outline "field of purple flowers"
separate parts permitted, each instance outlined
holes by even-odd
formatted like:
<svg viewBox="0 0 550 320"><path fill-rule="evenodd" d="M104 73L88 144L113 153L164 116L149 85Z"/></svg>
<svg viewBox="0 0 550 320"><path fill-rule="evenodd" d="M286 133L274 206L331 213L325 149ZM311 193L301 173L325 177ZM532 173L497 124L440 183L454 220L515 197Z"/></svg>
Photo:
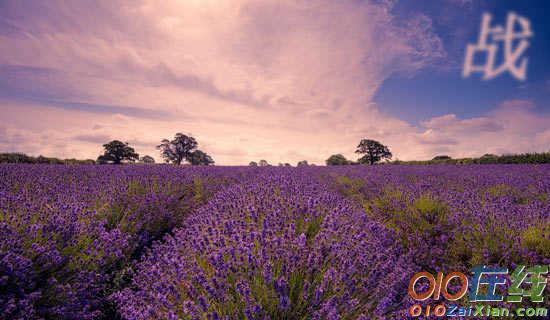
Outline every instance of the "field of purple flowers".
<svg viewBox="0 0 550 320"><path fill-rule="evenodd" d="M512 267L518 264L550 264L550 165L396 166L288 167L188 167L133 165L119 166L1 165L0 170L0 313L3 319L239 319L404 319L408 305L407 284L415 271L468 271L473 265L488 264Z"/></svg>

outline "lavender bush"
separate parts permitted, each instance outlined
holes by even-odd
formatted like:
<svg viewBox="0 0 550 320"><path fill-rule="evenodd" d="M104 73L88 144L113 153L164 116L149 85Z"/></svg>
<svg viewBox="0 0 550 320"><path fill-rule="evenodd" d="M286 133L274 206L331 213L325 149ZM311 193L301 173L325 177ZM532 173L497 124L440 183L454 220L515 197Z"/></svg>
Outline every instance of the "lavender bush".
<svg viewBox="0 0 550 320"><path fill-rule="evenodd" d="M442 267L468 270L471 266L479 264L500 264L512 267L516 264L550 264L550 258L550 165L517 165L458 166L384 166L369 170L356 169L352 167L331 172L338 190L362 205L367 215L397 231L402 242L409 250L414 252L416 262L425 269Z"/></svg>
<svg viewBox="0 0 550 320"><path fill-rule="evenodd" d="M163 245L155 247L135 272L133 286L115 295L125 318L134 319L166 318L171 319L226 319L332 319L365 317L365 314L385 315L400 308L404 297L411 265L390 232L379 223L371 221L365 214L312 178L312 172L304 171L291 174L267 169L253 184L237 185L216 195L207 206L203 207L172 237Z"/></svg>
<svg viewBox="0 0 550 320"><path fill-rule="evenodd" d="M108 306L105 297L116 288L132 260L139 257L144 248L180 224L186 215L201 204L219 188L236 180L240 172L234 172L235 178L218 174L216 170L189 169L184 172L171 167L134 166L130 167L1 165L0 170L0 265L0 311L2 317L18 319L41 318L89 319L99 317Z"/></svg>

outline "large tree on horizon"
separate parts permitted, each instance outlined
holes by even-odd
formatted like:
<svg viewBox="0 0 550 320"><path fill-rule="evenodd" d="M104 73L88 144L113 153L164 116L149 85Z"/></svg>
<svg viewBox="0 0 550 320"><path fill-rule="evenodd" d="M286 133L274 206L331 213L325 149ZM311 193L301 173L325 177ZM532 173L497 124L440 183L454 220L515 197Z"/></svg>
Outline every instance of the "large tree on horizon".
<svg viewBox="0 0 550 320"><path fill-rule="evenodd" d="M357 160L360 163L373 165L383 159L392 159L392 154L388 147L375 140L368 139L364 139L360 141L355 152L359 154L363 154L363 156Z"/></svg>
<svg viewBox="0 0 550 320"><path fill-rule="evenodd" d="M328 166L337 165L347 165L351 164L351 161L347 160L342 154L333 154L335 155L331 155L326 161L326 165Z"/></svg>
<svg viewBox="0 0 550 320"><path fill-rule="evenodd" d="M146 164L154 164L155 162L154 158L148 155L144 155L144 156L140 158L140 162Z"/></svg>
<svg viewBox="0 0 550 320"><path fill-rule="evenodd" d="M210 165L214 164L214 161L209 155L202 151L198 149L191 153L190 157L188 160L191 164L192 165Z"/></svg>
<svg viewBox="0 0 550 320"><path fill-rule="evenodd" d="M134 162L139 159L139 154L135 152L135 151L127 142L123 142L118 140L114 140L110 142L103 145L104 149L104 154L98 157L97 161L102 164L106 163L121 164L123 161Z"/></svg>
<svg viewBox="0 0 550 320"><path fill-rule="evenodd" d="M210 165L214 163L214 160L209 155L202 151L197 149L198 144L195 138L189 135L189 136L182 133L176 133L173 140L164 139L160 142L162 143L156 147L161 151L161 157L167 162L172 162L173 164L180 165L184 160L188 162L192 165Z"/></svg>
<svg viewBox="0 0 550 320"><path fill-rule="evenodd" d="M173 140L164 139L160 142L162 143L156 147L161 151L161 157L167 162L171 162L175 164L180 165L183 160L190 159L191 155L197 148L198 144L194 137L186 135L182 133L176 133Z"/></svg>

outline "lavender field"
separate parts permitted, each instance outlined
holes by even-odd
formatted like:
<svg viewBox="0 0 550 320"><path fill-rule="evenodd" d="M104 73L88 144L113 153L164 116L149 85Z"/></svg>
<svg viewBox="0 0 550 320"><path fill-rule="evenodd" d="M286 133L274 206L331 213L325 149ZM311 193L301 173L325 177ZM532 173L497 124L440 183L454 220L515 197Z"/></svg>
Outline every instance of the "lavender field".
<svg viewBox="0 0 550 320"><path fill-rule="evenodd" d="M31 165L0 165L0 315L4 319L403 319L411 302L407 295L407 285L412 275L419 271L454 270L468 272L472 266L482 264L508 266L550 264L550 165L400 166L396 165L321 167L181 167L157 165L96 166Z"/></svg>

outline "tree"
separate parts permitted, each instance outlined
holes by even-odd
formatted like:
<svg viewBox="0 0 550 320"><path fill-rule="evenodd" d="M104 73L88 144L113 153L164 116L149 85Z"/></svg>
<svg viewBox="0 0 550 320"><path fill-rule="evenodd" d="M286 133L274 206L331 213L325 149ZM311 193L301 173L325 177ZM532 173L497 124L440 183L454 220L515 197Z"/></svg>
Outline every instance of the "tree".
<svg viewBox="0 0 550 320"><path fill-rule="evenodd" d="M351 164L351 161L347 160L342 154L334 154L336 155L332 155L326 160L326 164L327 166L336 165L346 165Z"/></svg>
<svg viewBox="0 0 550 320"><path fill-rule="evenodd" d="M154 158L148 155L146 155L140 158L140 162L146 164L154 164L155 162Z"/></svg>
<svg viewBox="0 0 550 320"><path fill-rule="evenodd" d="M475 162L485 164L493 163L497 163L499 162L499 158L497 155L486 153L488 154L485 154L475 161Z"/></svg>
<svg viewBox="0 0 550 320"><path fill-rule="evenodd" d="M449 160L453 159L450 156L446 155L440 155L436 156L432 159L434 161Z"/></svg>
<svg viewBox="0 0 550 320"><path fill-rule="evenodd" d="M304 166L308 166L309 165L307 161L308 160L301 160L303 161L299 161L297 164L298 167Z"/></svg>
<svg viewBox="0 0 550 320"><path fill-rule="evenodd" d="M103 145L104 149L104 154L99 156L97 160L100 163L108 163L119 164L125 161L130 162L134 162L139 159L139 154L135 152L133 148L129 146L127 142L125 143L118 140L115 140Z"/></svg>
<svg viewBox="0 0 550 320"><path fill-rule="evenodd" d="M263 159L259 161L259 166L262 167L269 166L269 164L265 159L264 161Z"/></svg>
<svg viewBox="0 0 550 320"><path fill-rule="evenodd" d="M259 164L254 161L251 161L249 164L249 166L257 167L258 165Z"/></svg>
<svg viewBox="0 0 550 320"><path fill-rule="evenodd" d="M364 139L360 141L355 152L359 154L364 154L364 156L358 159L358 162L363 164L367 163L372 165L378 162L383 159L391 159L392 155L388 147L383 145L379 142L374 140Z"/></svg>
<svg viewBox="0 0 550 320"><path fill-rule="evenodd" d="M181 133L177 133L173 140L163 139L157 147L161 151L161 155L165 160L167 162L171 162L175 164L180 165L183 160L186 160L190 162L191 157L193 153L197 148L198 144L196 140L192 136L188 136Z"/></svg>
<svg viewBox="0 0 550 320"><path fill-rule="evenodd" d="M200 150L194 150L196 151L192 152L188 160L191 164L192 165L209 165L214 164L214 160L207 154L204 152Z"/></svg>

